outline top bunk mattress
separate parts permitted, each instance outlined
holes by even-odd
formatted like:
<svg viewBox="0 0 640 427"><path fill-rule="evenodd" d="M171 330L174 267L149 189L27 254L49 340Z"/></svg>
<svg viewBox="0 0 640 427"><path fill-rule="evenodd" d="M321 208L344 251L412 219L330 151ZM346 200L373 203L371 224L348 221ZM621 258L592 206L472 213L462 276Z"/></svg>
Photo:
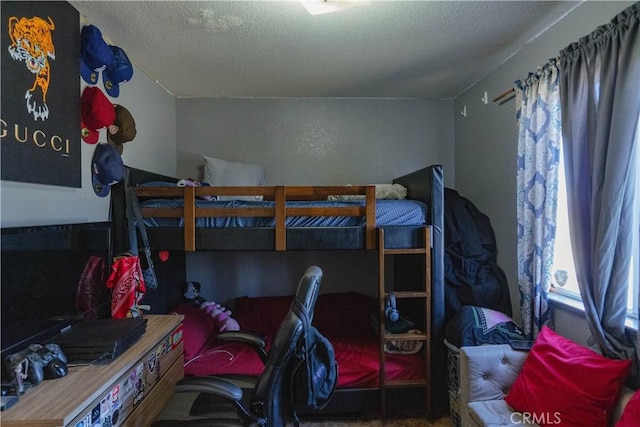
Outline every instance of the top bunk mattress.
<svg viewBox="0 0 640 427"><path fill-rule="evenodd" d="M389 200L381 199L376 201L376 227L395 226L421 226L427 224L428 213L426 204L416 200ZM275 218L271 217L198 217L196 221L196 227L205 228L234 228L275 227ZM338 217L292 216L286 218L286 227L334 227L365 226L365 217ZM272 208L276 205L274 201L268 201L225 200L221 201L196 200L196 207L236 209L243 208ZM313 207L322 208L360 206L365 206L365 201L356 200L354 201L290 201L286 203L286 207ZM146 217L144 221L146 227L184 227L184 218L154 217ZM183 199L149 199L140 203L142 208L183 208Z"/></svg>

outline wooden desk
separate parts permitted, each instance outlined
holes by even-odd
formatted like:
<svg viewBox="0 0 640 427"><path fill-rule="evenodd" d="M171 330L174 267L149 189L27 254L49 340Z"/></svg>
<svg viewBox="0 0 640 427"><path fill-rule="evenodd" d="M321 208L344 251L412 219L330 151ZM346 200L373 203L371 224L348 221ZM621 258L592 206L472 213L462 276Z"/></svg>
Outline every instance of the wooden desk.
<svg viewBox="0 0 640 427"><path fill-rule="evenodd" d="M46 380L37 386L29 389L14 406L0 413L0 423L3 427L14 426L36 426L40 427L57 426L83 427L98 426L148 426L156 416L174 392L176 381L183 377L182 315L149 315L145 334L124 353L107 364L71 367L67 376L53 380Z"/></svg>

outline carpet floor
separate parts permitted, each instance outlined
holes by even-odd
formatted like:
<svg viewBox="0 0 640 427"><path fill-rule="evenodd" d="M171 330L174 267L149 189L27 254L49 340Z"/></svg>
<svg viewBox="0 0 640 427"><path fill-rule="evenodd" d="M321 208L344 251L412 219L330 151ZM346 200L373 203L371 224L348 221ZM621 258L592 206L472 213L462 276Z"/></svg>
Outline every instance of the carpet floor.
<svg viewBox="0 0 640 427"><path fill-rule="evenodd" d="M303 418L301 421L301 427L454 427L449 417L445 417L437 420L430 421L420 417L414 416L403 418L390 417L382 420L376 418L375 414L367 414L358 419L354 417L344 418L324 418L320 419L310 418ZM196 393L176 393L169 401L156 419L157 421L162 420L181 420L192 419L188 414L192 409L197 406L193 404L199 394ZM216 417L220 417L224 418L224 412L216 412ZM232 411L227 417L235 418ZM211 415L199 414L204 417Z"/></svg>
<svg viewBox="0 0 640 427"><path fill-rule="evenodd" d="M308 421L304 421L301 423L301 427L453 427L451 420L447 417L432 421L416 418L391 419L379 420L338 420Z"/></svg>

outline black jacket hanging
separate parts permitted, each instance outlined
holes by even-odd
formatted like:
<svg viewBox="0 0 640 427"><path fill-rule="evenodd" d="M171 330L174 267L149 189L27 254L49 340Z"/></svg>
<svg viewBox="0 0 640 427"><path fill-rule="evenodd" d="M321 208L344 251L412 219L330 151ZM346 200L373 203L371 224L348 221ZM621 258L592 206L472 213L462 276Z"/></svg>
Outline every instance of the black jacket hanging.
<svg viewBox="0 0 640 427"><path fill-rule="evenodd" d="M477 209L473 203L451 188L445 188L444 207L444 221L445 229L444 238L445 246L446 318L451 319L464 306L471 305L493 309L511 316L512 312L508 282L505 273L497 264L497 246L494 232L488 217Z"/></svg>

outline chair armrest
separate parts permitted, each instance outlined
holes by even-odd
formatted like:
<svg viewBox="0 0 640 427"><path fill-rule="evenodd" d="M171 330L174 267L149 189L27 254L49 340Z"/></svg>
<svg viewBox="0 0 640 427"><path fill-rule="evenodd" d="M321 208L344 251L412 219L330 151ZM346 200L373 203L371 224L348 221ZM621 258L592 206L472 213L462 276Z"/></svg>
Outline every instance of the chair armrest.
<svg viewBox="0 0 640 427"><path fill-rule="evenodd" d="M187 377L180 380L176 383L176 392L196 392L216 395L236 402L241 400L243 395L242 389L235 384L222 378L210 376L206 377Z"/></svg>
<svg viewBox="0 0 640 427"><path fill-rule="evenodd" d="M192 392L203 393L220 397L225 399L231 403L235 408L236 412L248 426L250 421L250 425L266 425L266 420L250 412L243 404L242 400L243 396L243 392L240 386L222 377L209 376L205 377L187 377L180 380L176 383L176 392ZM237 425L230 419L230 423L223 425ZM209 425L208 421L202 424L197 425Z"/></svg>
<svg viewBox="0 0 640 427"><path fill-rule="evenodd" d="M265 349L266 343L263 337L251 332L245 331L229 331L220 333L215 337L219 340L228 341L232 341L241 342L250 345L257 352L261 359L263 363L266 363L267 357L267 353Z"/></svg>
<svg viewBox="0 0 640 427"><path fill-rule="evenodd" d="M514 350L507 344L499 345L485 345L460 348L459 372L460 384L460 414L464 426L468 417L467 404L471 402L503 399L519 374L528 355L528 351L520 351Z"/></svg>

